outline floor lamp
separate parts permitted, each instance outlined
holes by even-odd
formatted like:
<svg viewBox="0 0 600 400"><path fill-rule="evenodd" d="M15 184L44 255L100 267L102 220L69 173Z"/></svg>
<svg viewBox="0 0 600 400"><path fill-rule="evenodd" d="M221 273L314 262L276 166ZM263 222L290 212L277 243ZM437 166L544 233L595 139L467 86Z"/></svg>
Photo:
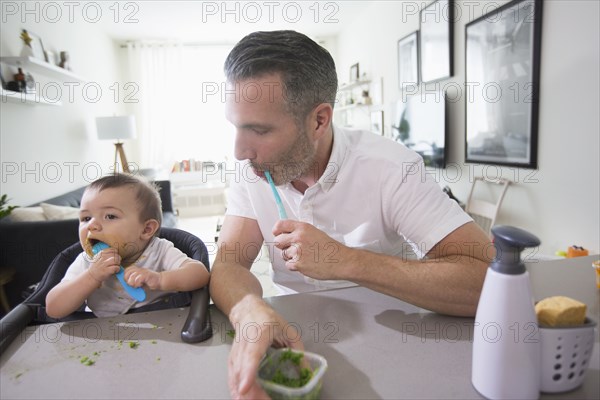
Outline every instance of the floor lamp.
<svg viewBox="0 0 600 400"><path fill-rule="evenodd" d="M130 171L121 140L136 138L136 130L135 117L131 115L129 116L122 116L100 117L96 118L97 133L100 140L116 140L115 147L114 168L115 174L118 170L118 166L117 157L120 157L123 172L129 173Z"/></svg>

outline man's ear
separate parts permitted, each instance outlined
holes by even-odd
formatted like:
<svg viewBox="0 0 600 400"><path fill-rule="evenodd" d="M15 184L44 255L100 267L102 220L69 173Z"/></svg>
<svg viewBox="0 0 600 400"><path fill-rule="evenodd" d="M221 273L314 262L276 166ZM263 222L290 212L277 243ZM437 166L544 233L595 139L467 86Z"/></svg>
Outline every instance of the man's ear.
<svg viewBox="0 0 600 400"><path fill-rule="evenodd" d="M320 103L311 113L311 119L308 125L310 128L313 140L317 140L321 138L327 132L331 125L332 121L333 114L333 110L332 106L328 103Z"/></svg>
<svg viewBox="0 0 600 400"><path fill-rule="evenodd" d="M144 228L142 232L142 238L147 240L148 239L152 238L156 232L160 227L160 225L158 221L154 219L150 219L144 222Z"/></svg>

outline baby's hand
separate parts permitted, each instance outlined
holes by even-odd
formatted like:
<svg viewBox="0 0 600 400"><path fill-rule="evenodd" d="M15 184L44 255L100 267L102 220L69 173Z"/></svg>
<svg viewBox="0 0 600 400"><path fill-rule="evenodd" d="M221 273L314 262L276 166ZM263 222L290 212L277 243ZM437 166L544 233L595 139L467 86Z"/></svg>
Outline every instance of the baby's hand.
<svg viewBox="0 0 600 400"><path fill-rule="evenodd" d="M135 287L140 287L145 284L149 289L154 290L160 289L161 278L161 274L157 272L147 269L134 266L126 267L124 276L125 280L130 286Z"/></svg>
<svg viewBox="0 0 600 400"><path fill-rule="evenodd" d="M89 272L96 281L101 282L105 280L109 277L117 273L120 269L121 258L116 249L112 248L107 248L96 255L92 260Z"/></svg>

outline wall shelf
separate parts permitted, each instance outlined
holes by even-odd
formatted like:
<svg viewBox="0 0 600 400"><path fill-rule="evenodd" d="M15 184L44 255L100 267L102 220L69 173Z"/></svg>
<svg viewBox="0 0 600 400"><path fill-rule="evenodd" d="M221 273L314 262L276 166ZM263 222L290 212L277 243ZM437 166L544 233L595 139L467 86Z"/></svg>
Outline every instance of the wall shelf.
<svg viewBox="0 0 600 400"><path fill-rule="evenodd" d="M70 71L44 61L31 57L26 56L24 57L0 57L0 62L15 68L22 68L24 73L30 73L36 80L36 75L41 75L52 79L56 79L65 82L85 82L84 79ZM40 94L25 93L17 92L5 89L1 89L0 94L0 102L5 103L9 102L13 103L29 105L45 105L62 106L62 101L51 101L45 98Z"/></svg>
<svg viewBox="0 0 600 400"><path fill-rule="evenodd" d="M44 61L31 57L0 57L0 62L1 62L14 67L21 68L26 72L31 73L35 79L35 74L39 74L47 77L64 81L71 81L84 82L84 79L70 71Z"/></svg>
<svg viewBox="0 0 600 400"><path fill-rule="evenodd" d="M347 91L361 86L370 84L372 82L369 80L359 80L346 84L344 84L339 87L339 91Z"/></svg>
<svg viewBox="0 0 600 400"><path fill-rule="evenodd" d="M337 105L334 109L334 111L345 111L353 109L362 108L366 108L371 106L372 105L355 103L356 104L351 104L337 107Z"/></svg>
<svg viewBox="0 0 600 400"><path fill-rule="evenodd" d="M33 105L38 105L59 106L63 103L59 101L50 101L46 99L42 96L38 94L25 93L8 90L4 89L0 89L0 103L17 103Z"/></svg>
<svg viewBox="0 0 600 400"><path fill-rule="evenodd" d="M373 121L373 117L372 112L382 110L383 100L383 79L367 79L366 75L361 79L347 83L340 86L338 90L337 103L334 109L334 122L341 126L367 130L372 129ZM362 97L365 93L369 97Z"/></svg>

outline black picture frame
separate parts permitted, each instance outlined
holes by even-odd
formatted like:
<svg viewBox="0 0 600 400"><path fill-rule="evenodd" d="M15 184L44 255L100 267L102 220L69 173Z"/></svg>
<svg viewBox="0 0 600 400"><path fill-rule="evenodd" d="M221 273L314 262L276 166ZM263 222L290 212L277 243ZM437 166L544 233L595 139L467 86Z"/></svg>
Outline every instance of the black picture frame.
<svg viewBox="0 0 600 400"><path fill-rule="evenodd" d="M359 63L356 63L350 67L350 82L354 82L358 81L360 77L359 72Z"/></svg>
<svg viewBox="0 0 600 400"><path fill-rule="evenodd" d="M422 83L427 83L439 81L453 76L453 38L454 4L453 0L436 0L420 11L420 77Z"/></svg>
<svg viewBox="0 0 600 400"><path fill-rule="evenodd" d="M409 87L418 87L420 82L419 59L419 31L417 30L402 38L398 42L398 77L399 89L403 90Z"/></svg>
<svg viewBox="0 0 600 400"><path fill-rule="evenodd" d="M465 25L465 85L467 94L465 112L465 162L470 163L501 165L532 169L537 169L538 119L542 16L542 0L515 0Z"/></svg>

